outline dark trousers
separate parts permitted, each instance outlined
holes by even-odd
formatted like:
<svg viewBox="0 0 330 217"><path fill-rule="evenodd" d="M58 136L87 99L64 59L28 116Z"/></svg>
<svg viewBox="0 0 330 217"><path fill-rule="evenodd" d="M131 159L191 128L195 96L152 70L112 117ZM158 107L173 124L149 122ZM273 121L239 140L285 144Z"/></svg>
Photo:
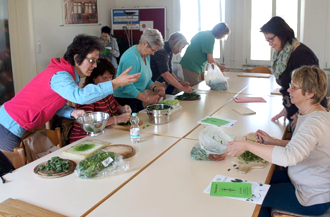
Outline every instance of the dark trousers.
<svg viewBox="0 0 330 217"><path fill-rule="evenodd" d="M142 102L142 101L139 100L135 98L121 98L115 97L115 98L119 104L123 106L125 105L129 105L131 108L133 113L136 113L144 109Z"/></svg>
<svg viewBox="0 0 330 217"><path fill-rule="evenodd" d="M309 206L302 206L299 202L296 196L295 192L295 188L291 182L287 172L287 168L282 170L275 170L270 184L271 186L263 202L259 215L259 217L271 217L271 209L273 208L302 215L315 215L315 216L324 214L330 207L330 202L326 203Z"/></svg>
<svg viewBox="0 0 330 217"><path fill-rule="evenodd" d="M1 150L13 152L15 147L18 147L20 143L21 139L12 133L6 128L2 125L0 123L0 148Z"/></svg>

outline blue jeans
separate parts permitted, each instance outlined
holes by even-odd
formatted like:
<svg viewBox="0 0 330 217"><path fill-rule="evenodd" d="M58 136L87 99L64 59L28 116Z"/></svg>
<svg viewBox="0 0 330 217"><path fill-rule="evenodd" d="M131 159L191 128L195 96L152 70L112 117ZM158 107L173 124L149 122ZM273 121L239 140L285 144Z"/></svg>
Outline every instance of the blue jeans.
<svg viewBox="0 0 330 217"><path fill-rule="evenodd" d="M263 202L259 215L259 217L271 217L271 209L273 208L302 215L315 215L315 216L324 214L330 207L330 202L326 203L309 206L302 206L297 199L295 192L295 188L291 182L287 172L287 168L282 170L275 170L270 183L271 186Z"/></svg>

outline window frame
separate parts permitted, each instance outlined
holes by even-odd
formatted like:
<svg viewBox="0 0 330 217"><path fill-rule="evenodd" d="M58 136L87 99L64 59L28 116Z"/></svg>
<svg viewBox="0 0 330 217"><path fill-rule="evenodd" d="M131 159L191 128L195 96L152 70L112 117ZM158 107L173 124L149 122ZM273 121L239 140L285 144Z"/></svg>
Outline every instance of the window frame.
<svg viewBox="0 0 330 217"><path fill-rule="evenodd" d="M268 60L251 60L251 28L252 8L252 0L247 0L249 1L245 1L245 5L244 7L246 12L247 12L245 16L245 22L244 24L245 28L244 33L245 31L245 37L243 41L245 49L244 50L244 62L243 66L260 66L258 65L266 66L270 66L271 64L271 60L267 61ZM299 39L300 38L300 34L301 12L301 0L298 0L297 21L297 32L295 32L295 36ZM272 0L272 13L271 17L276 16L276 0ZM270 56L272 51L270 49Z"/></svg>

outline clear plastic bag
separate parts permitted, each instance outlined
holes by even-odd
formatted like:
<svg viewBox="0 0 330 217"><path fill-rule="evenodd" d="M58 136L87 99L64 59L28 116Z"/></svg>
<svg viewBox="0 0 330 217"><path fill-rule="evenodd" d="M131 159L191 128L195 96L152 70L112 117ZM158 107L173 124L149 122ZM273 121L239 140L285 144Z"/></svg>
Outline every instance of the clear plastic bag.
<svg viewBox="0 0 330 217"><path fill-rule="evenodd" d="M232 141L233 139L222 131L221 128L212 126L207 126L199 135L199 142L195 145L191 151L191 156L194 160L198 160L219 161L225 159L225 151L227 148L227 142Z"/></svg>
<svg viewBox="0 0 330 217"><path fill-rule="evenodd" d="M220 69L216 64L212 63L207 63L205 69L205 83L213 90L217 90L219 91L223 90L227 90L229 86L227 79L223 74Z"/></svg>
<svg viewBox="0 0 330 217"><path fill-rule="evenodd" d="M100 150L96 152L96 153L89 157L79 162L79 163L75 170L77 175L82 178L86 178L103 177L115 174L129 169L129 163L125 161L124 161L122 156L112 152L108 152L104 150Z"/></svg>

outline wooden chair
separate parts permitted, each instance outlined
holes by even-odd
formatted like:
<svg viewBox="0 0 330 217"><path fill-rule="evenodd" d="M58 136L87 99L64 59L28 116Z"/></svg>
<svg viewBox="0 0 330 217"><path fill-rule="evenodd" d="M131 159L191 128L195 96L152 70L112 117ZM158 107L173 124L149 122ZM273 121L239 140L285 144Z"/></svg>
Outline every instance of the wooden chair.
<svg viewBox="0 0 330 217"><path fill-rule="evenodd" d="M26 159L25 152L23 148L15 148L17 149L13 152L6 151L2 150L1 151L12 163L15 169L17 169L21 167L26 164Z"/></svg>
<svg viewBox="0 0 330 217"><path fill-rule="evenodd" d="M61 130L58 126L55 130L51 130L40 128L37 129L32 132L30 131L26 131L21 140L19 147L14 148L14 152L10 152L2 150L1 150L5 155L13 164L16 169L26 164L27 160L23 142L23 140L33 133L39 130L46 130L47 136L57 147L61 148L63 145Z"/></svg>
<svg viewBox="0 0 330 217"><path fill-rule="evenodd" d="M270 69L264 66L259 66L255 67L253 69L249 69L248 72L255 73L261 73L272 74Z"/></svg>

